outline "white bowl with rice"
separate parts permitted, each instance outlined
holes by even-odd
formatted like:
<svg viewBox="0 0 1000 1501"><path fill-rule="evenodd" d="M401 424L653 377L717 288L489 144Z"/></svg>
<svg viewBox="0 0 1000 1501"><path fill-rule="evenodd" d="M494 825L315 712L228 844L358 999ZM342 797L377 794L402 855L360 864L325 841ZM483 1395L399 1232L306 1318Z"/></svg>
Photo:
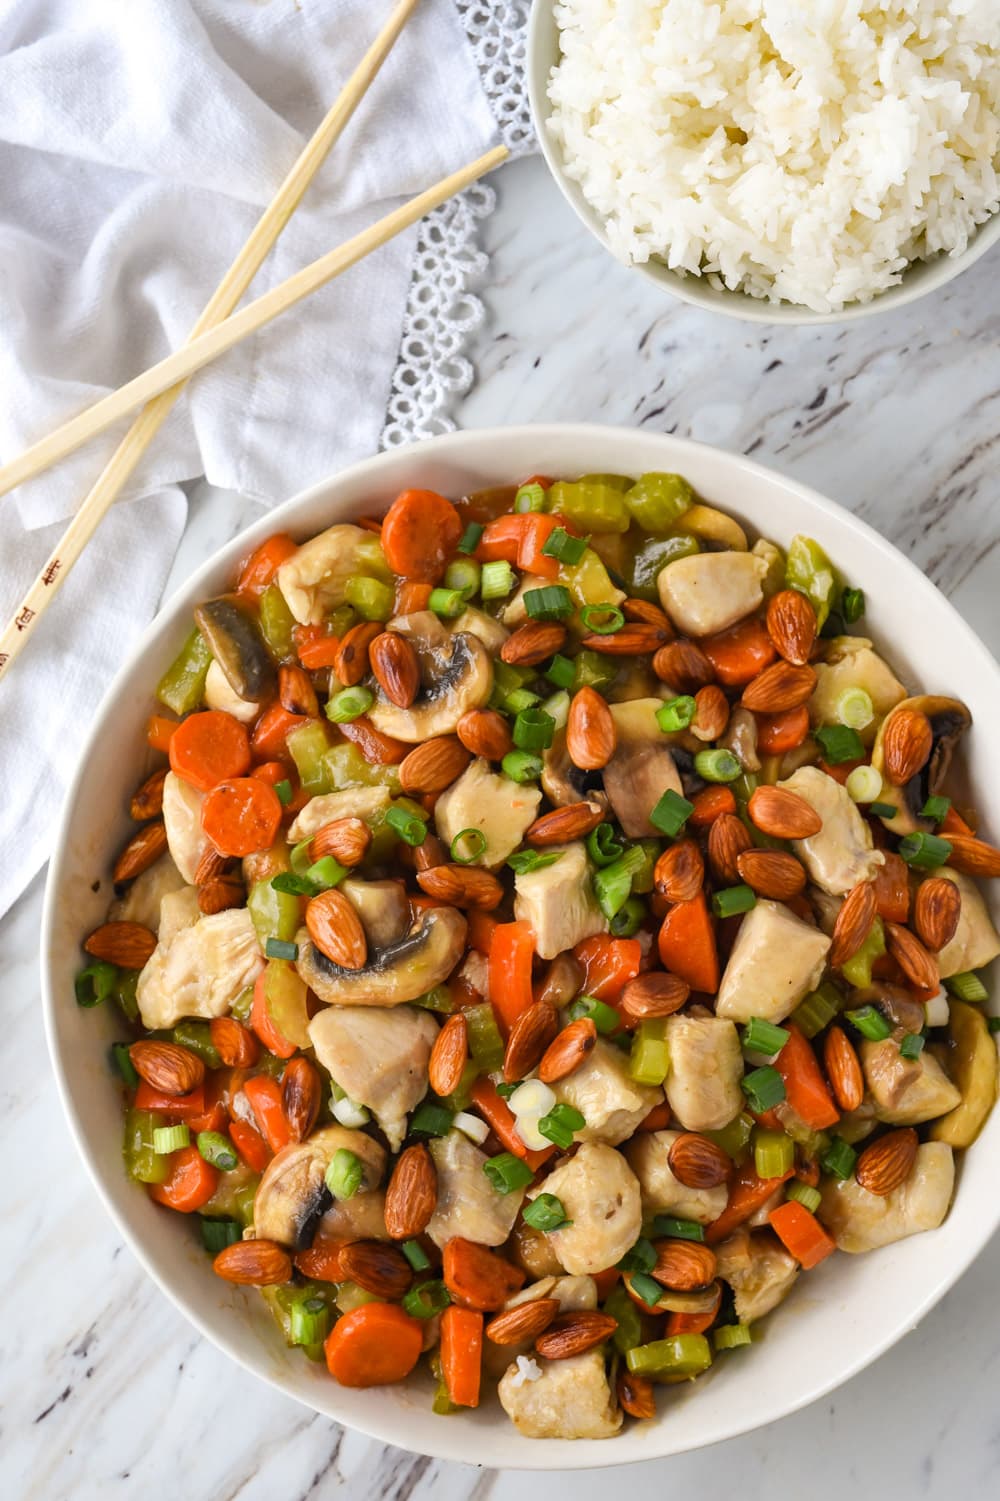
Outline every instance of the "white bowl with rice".
<svg viewBox="0 0 1000 1501"><path fill-rule="evenodd" d="M528 80L532 110L543 154L560 189L586 226L611 252L685 301L750 321L800 323L843 321L900 306L941 287L982 256L1000 236L1000 10L995 0L903 0L877 6L865 0L674 0L534 0L529 31Z"/></svg>

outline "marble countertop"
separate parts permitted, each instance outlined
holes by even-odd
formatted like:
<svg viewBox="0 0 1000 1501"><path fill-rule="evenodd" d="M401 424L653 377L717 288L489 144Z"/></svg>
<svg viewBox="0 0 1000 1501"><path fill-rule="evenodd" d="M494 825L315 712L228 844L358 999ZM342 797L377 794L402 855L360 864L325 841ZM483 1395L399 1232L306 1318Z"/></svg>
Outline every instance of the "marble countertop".
<svg viewBox="0 0 1000 1501"><path fill-rule="evenodd" d="M991 646L1000 650L1000 485L996 479L1000 422L1000 312L994 255L943 292L900 312L839 327L769 330L692 310L611 262L577 224L535 159L505 167L497 180L501 207L485 231L492 266L482 292L488 316L471 349L479 380L457 414L464 427L550 419L592 419L679 433L750 455L824 491L871 522L926 570ZM202 1340L141 1272L98 1203L63 1121L43 1041L36 954L41 905L40 879L0 925L6 1031L0 1094L7 1188L0 1238L6 1285L0 1331L0 1497L28 1501L185 1497L185 1501L314 1501L538 1501L553 1494L553 1477L507 1474L437 1463L359 1438L274 1393ZM674 1494L811 1497L816 1501L882 1497L981 1498L1000 1493L1000 1325L996 1313L1000 1241L995 1239L960 1283L897 1349L830 1397L790 1419L709 1450L631 1468L626 1481L636 1501ZM251 517L245 501L201 487L192 497L191 518L173 576L179 578ZM578 1501L607 1495L610 1472L594 1471L571 1480Z"/></svg>

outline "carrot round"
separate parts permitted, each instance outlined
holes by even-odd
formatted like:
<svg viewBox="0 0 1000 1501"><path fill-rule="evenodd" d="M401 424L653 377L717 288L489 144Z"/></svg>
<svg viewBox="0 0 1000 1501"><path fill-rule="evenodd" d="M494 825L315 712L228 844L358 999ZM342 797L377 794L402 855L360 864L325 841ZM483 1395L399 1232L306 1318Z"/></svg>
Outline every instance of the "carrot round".
<svg viewBox="0 0 1000 1501"><path fill-rule="evenodd" d="M721 684L732 687L746 685L775 659L776 652L763 623L758 618L743 621L712 637L698 642L711 663Z"/></svg>
<svg viewBox="0 0 1000 1501"><path fill-rule="evenodd" d="M170 740L169 751L171 769L181 778L202 791L209 791L222 780L242 776L249 770L251 763L250 743L245 727L232 716L222 711L210 710L192 714L176 726Z"/></svg>
<svg viewBox="0 0 1000 1501"><path fill-rule="evenodd" d="M758 749L769 755L778 755L795 749L803 743L809 731L809 714L805 704L778 714L757 716L757 739Z"/></svg>
<svg viewBox="0 0 1000 1501"><path fill-rule="evenodd" d="M452 1305L446 1308L441 1318L440 1333L440 1354L442 1375L449 1399L455 1405L473 1408L479 1406L484 1318L482 1313Z"/></svg>
<svg viewBox="0 0 1000 1501"><path fill-rule="evenodd" d="M789 1253L807 1270L816 1266L836 1249L836 1244L812 1213L797 1201L791 1200L779 1206L768 1214L769 1222Z"/></svg>
<svg viewBox="0 0 1000 1501"><path fill-rule="evenodd" d="M263 1173L271 1159L272 1153L259 1133L249 1123L233 1118L229 1127L230 1138L239 1155L251 1170L258 1173Z"/></svg>
<svg viewBox="0 0 1000 1501"><path fill-rule="evenodd" d="M326 1339L324 1348L329 1372L344 1387L367 1387L398 1382L406 1378L414 1368L421 1353L423 1341L423 1325L396 1305L376 1302L363 1305L340 1318Z"/></svg>
<svg viewBox="0 0 1000 1501"><path fill-rule="evenodd" d="M430 490L408 490L401 493L390 507L383 521L381 538L383 551L390 568L401 577L422 582L437 582L462 535L462 524L454 505L442 496Z"/></svg>
<svg viewBox="0 0 1000 1501"><path fill-rule="evenodd" d="M257 777L236 777L220 782L207 795L202 807L202 827L217 850L224 856L243 857L271 847L281 825L282 805L273 786Z"/></svg>
<svg viewBox="0 0 1000 1501"><path fill-rule="evenodd" d="M190 1213L200 1209L215 1193L219 1179L219 1172L203 1158L197 1148L189 1146L173 1154L167 1178L160 1184L149 1186L150 1196L158 1202L181 1212Z"/></svg>
<svg viewBox="0 0 1000 1501"><path fill-rule="evenodd" d="M684 981L695 991L714 995L719 985L719 961L714 927L704 894L700 893L692 900L676 903L665 915L658 937L659 954L664 967Z"/></svg>

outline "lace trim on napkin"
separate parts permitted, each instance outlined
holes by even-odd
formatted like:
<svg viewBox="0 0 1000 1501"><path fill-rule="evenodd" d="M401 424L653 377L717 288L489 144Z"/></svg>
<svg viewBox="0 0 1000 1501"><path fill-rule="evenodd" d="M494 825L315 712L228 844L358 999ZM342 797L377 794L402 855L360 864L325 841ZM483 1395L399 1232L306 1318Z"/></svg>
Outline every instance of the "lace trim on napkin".
<svg viewBox="0 0 1000 1501"><path fill-rule="evenodd" d="M394 373L381 445L388 448L455 429L450 410L455 400L471 388L474 369L462 352L472 331L482 323L486 310L471 288L488 266L488 258L479 248L479 224L492 213L497 199L492 189L480 182L432 212L420 225L396 369ZM517 0L456 0L502 140L514 157L533 150L534 139L524 79L526 48L527 4Z"/></svg>

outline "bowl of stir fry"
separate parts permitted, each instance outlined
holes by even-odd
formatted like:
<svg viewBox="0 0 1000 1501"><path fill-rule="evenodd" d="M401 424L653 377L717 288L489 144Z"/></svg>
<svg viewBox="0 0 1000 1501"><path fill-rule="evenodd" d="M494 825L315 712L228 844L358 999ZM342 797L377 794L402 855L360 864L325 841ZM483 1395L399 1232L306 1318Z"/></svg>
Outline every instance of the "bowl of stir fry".
<svg viewBox="0 0 1000 1501"><path fill-rule="evenodd" d="M94 718L50 872L43 940L47 1030L71 1127L98 1188L138 1257L197 1326L238 1361L318 1411L411 1450L489 1465L567 1468L667 1455L760 1426L833 1389L908 1331L966 1268L999 1221L989 1153L1000 1147L993 987L1000 804L988 754L1000 699L997 664L931 584L885 541L828 501L745 460L673 438L586 425L453 434L365 462L290 502L210 560L150 628Z"/></svg>

